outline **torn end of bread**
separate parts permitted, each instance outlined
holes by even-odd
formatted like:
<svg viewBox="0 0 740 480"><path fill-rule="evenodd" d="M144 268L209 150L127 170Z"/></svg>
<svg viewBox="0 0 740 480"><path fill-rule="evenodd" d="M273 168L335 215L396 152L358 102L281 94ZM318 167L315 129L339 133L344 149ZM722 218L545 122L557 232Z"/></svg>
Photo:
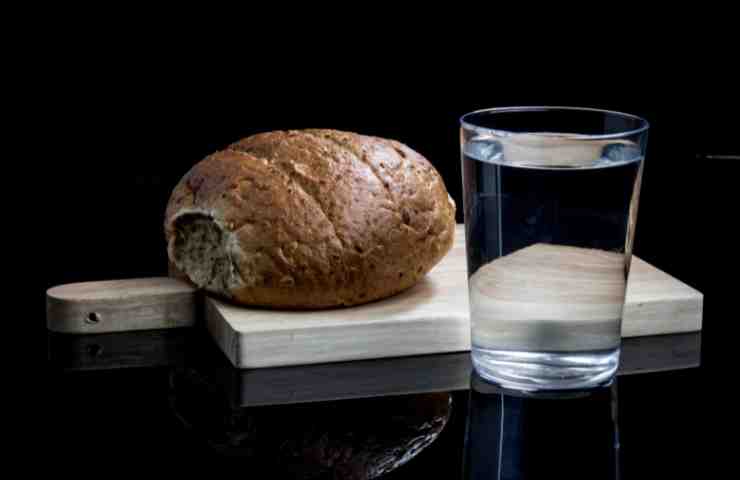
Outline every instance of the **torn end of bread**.
<svg viewBox="0 0 740 480"><path fill-rule="evenodd" d="M211 214L205 211L185 210L172 219L174 234L169 241L170 257L174 262L176 267L187 275L194 284L209 291L230 297L232 289L242 287L244 282L237 266L238 244L233 237L233 233L224 228L223 224Z"/></svg>

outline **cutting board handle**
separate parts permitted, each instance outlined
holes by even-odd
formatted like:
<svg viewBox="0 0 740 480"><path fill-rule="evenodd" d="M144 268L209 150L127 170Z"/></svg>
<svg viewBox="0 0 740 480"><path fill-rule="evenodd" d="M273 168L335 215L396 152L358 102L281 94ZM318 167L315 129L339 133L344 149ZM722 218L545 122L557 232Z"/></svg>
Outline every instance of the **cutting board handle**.
<svg viewBox="0 0 740 480"><path fill-rule="evenodd" d="M67 284L53 287L46 291L47 325L48 330L62 333L88 334L194 326L201 301L197 289L183 280L166 277L147 278L88 282Z"/></svg>

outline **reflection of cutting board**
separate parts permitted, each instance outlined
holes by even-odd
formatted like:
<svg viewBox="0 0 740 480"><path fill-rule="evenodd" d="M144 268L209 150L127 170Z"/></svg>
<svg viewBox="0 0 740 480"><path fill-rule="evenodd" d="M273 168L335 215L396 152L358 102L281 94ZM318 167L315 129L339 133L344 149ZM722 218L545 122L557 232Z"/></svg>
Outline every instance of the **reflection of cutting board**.
<svg viewBox="0 0 740 480"><path fill-rule="evenodd" d="M217 383L225 388L230 403L235 407L329 401L344 399L402 395L442 391L465 390L470 387L472 366L470 355L466 352L387 359L364 360L292 367L237 370L232 368L208 370L208 374L218 375ZM618 375L627 375L698 367L700 363L701 332L630 338L623 342Z"/></svg>
<svg viewBox="0 0 740 480"><path fill-rule="evenodd" d="M464 232L459 225L454 247L444 260L421 282L413 288L389 299L351 308L307 312L248 309L231 305L212 299L206 301L207 327L222 350L236 367L249 368L306 364L469 350L470 342ZM635 257L632 265L622 332L625 337L701 330L702 294Z"/></svg>

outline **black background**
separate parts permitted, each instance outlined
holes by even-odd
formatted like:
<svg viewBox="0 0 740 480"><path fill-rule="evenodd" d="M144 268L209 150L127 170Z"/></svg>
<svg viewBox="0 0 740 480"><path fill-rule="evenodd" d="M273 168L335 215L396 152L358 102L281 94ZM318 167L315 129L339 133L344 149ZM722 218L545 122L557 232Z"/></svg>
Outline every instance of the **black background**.
<svg viewBox="0 0 740 480"><path fill-rule="evenodd" d="M635 389L673 385L666 395L647 402L663 414L645 419L633 405L632 430L626 428L635 456L640 448L651 449L651 458L670 463L674 455L717 454L725 449L696 437L706 431L680 429L681 419L731 407L728 402L704 392L733 375L727 363L737 330L736 313L731 304L738 262L736 234L739 160L709 159L705 155L738 155L738 84L726 70L730 58L720 53L689 58L673 47L635 48L630 55L611 51L607 56L547 54L510 61L491 48L471 50L457 46L460 38L447 36L444 50L419 38L389 50L342 48L342 37L333 38L332 49L301 46L299 41L271 50L248 48L240 55L210 59L211 50L121 42L94 50L95 37L80 38L65 47L49 44L52 51L37 91L45 101L34 120L34 133L21 162L28 172L14 187L28 194L28 183L34 184L30 247L34 269L20 278L33 301L29 310L41 355L45 343L44 290L66 282L163 275L167 269L162 227L163 213L171 188L200 158L242 137L271 129L334 128L397 139L422 153L439 169L454 200L461 205L458 117L472 109L514 105L575 105L620 110L644 116L651 126L634 253L706 293L702 376L679 373L660 378L627 380ZM662 449L659 439L640 436L637 423L646 422L687 438L684 449ZM70 440L65 453L75 452L74 443L95 445L95 431L71 431L73 424L61 422L68 431L50 436L53 441ZM689 413L671 405L677 377L697 409ZM143 444L166 449L172 439L155 426ZM143 393L165 388L160 375L153 373L139 382ZM134 392L117 391L117 406L146 401ZM135 419L144 431L163 420L139 416ZM86 398L71 398L81 416ZM122 409L116 424L132 421ZM133 436L119 439L118 448L136 440ZM96 403L92 410L104 418L105 409ZM53 382L48 388L67 388ZM101 454L102 445L91 449Z"/></svg>
<svg viewBox="0 0 740 480"><path fill-rule="evenodd" d="M40 305L45 288L64 282L157 275L166 271L162 219L170 190L195 162L235 140L265 130L299 128L335 128L398 139L425 155L439 169L453 198L461 205L458 118L469 110L495 106L540 104L588 106L627 111L647 118L651 124L635 250L638 255L703 290L717 279L709 271L738 262L732 251L737 160L709 160L704 155L738 154L736 117L740 104L733 79L720 73L722 55L697 61L664 62L666 52L655 51L645 62L629 58L604 63L545 57L534 62L512 62L476 51L460 56L421 49L398 52L394 56L366 51L341 50L332 54L329 69L325 55L290 49L281 55L250 52L243 58L213 65L191 62L187 55L176 56L138 46L119 45L116 57L58 58L60 75L47 85L45 115L37 118L39 137L31 145L43 145L21 162L33 178L37 215L28 218L44 275L28 275Z"/></svg>

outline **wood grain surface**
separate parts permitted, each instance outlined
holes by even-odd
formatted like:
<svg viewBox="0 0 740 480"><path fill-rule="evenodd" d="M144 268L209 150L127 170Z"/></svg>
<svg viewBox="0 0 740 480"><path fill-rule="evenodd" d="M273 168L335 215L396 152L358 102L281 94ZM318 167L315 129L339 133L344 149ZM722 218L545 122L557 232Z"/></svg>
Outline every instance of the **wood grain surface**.
<svg viewBox="0 0 740 480"><path fill-rule="evenodd" d="M195 289L184 281L166 277L151 278L103 281L68 284L51 288L47 292L47 328L53 332L85 334L117 332L182 327L195 325L198 309L198 296Z"/></svg>
<svg viewBox="0 0 740 480"><path fill-rule="evenodd" d="M240 307L210 298L206 299L206 320L208 328L216 342L236 367L253 368L309 364L434 353L465 351L470 349L470 333L467 276L463 228L459 225L452 251L416 286L392 298L352 308L312 311L281 311ZM627 337L695 331L701 330L702 294L645 262L633 257L621 335Z"/></svg>

